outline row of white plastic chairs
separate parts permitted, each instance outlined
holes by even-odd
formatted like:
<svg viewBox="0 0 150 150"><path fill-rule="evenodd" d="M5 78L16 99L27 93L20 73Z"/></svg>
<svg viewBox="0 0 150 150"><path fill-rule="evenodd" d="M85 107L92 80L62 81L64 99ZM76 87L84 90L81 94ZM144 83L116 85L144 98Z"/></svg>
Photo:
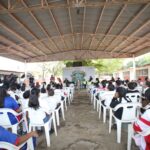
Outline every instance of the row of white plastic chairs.
<svg viewBox="0 0 150 150"><path fill-rule="evenodd" d="M99 89L93 88L89 89L88 90L88 91L90 94L91 103L93 103L94 109L97 108L96 110L99 112L99 118L100 120L102 110L103 108L103 123L107 122L106 121L106 115L107 109L109 112L109 133L111 133L112 119L113 118L115 119L117 127L117 143L120 143L121 141L121 129L122 123L127 123L128 125L128 140L127 149L130 150L131 148L131 142L133 134L134 133L132 128L131 125L132 123L136 121L139 116L140 112L141 104L141 95L138 93L130 93L126 95L133 102L129 103L122 103L118 104L115 108L112 108L109 106L112 99L114 97L115 91L103 91ZM114 112L120 108L123 108L122 116L121 119L119 119L115 116L113 112ZM99 94L99 99L96 98L96 95ZM106 105L101 101L105 100L105 103ZM131 131L132 129L132 133Z"/></svg>
<svg viewBox="0 0 150 150"><path fill-rule="evenodd" d="M74 89L73 85L72 87L64 87L64 89L66 92L67 93L65 98L64 101L62 101L60 106L54 111L49 111L50 118L45 124L43 121L43 117L40 121L40 117L33 115L33 109L28 108L24 109L21 113L18 113L12 110L13 109L1 108L0 111L0 125L7 129L7 128L11 128L13 133L17 134L18 125L23 122L27 130L27 132L30 132L32 129L35 130L35 127L44 127L45 131L47 146L50 147L50 136L49 132L51 129L51 124L53 121L53 124L56 137L57 135L57 131L56 122L58 127L60 125L59 116L59 110L61 110L62 114L63 120L65 120L64 109L64 105L67 111L67 99L68 101L69 106L71 102L72 102L74 93ZM24 143L20 146L18 146L18 147L6 142L0 142L0 148L12 149L13 150L19 149L26 143ZM9 119L8 114L9 113L13 114L16 118L18 121L16 124L12 125ZM33 150L34 148L32 143L32 139L31 138L27 141L28 145L28 149L29 149ZM41 112L47 113L47 110L44 110L43 108L38 111L39 110L35 110L38 115ZM17 119L18 114L19 115L22 115L22 119L20 120ZM29 122L29 127L27 120L26 115L28 112ZM61 93L57 93L55 94L59 94Z"/></svg>

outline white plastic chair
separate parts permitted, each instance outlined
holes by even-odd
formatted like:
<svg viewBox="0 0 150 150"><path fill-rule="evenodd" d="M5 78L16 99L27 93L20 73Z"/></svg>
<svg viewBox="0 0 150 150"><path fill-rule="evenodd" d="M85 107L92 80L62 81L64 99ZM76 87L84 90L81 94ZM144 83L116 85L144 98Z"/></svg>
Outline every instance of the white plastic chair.
<svg viewBox="0 0 150 150"><path fill-rule="evenodd" d="M0 108L0 126L1 126L7 129L10 128L11 128L13 133L17 134L17 129L18 125L24 120L23 116L21 120L18 120L17 116L22 115L23 115L22 111L21 113L18 113L11 109L7 108ZM12 125L10 120L8 116L8 113L11 114L16 118L17 121L18 122Z"/></svg>
<svg viewBox="0 0 150 150"><path fill-rule="evenodd" d="M72 101L71 96L71 91L70 87L64 87L64 89L63 89L67 95L66 101L67 100L69 105L70 105Z"/></svg>
<svg viewBox="0 0 150 150"><path fill-rule="evenodd" d="M92 87L90 90L91 99L91 103L93 103L94 99L94 95L93 91L98 89L94 88L96 87Z"/></svg>
<svg viewBox="0 0 150 150"><path fill-rule="evenodd" d="M20 150L27 142L27 150L34 150L33 141L32 143L32 138L29 139L25 142L22 144L18 146L16 146L10 143L6 142L0 142L0 149L14 150Z"/></svg>
<svg viewBox="0 0 150 150"><path fill-rule="evenodd" d="M96 91L93 95L93 101L92 99L94 108L95 110L96 106L98 99L97 100L96 95L101 93L103 91L101 91L97 89L96 90Z"/></svg>
<svg viewBox="0 0 150 150"><path fill-rule="evenodd" d="M126 97L132 101L133 102L141 102L141 94L137 92L138 93L128 93L127 92Z"/></svg>
<svg viewBox="0 0 150 150"><path fill-rule="evenodd" d="M58 127L60 125L59 114L59 110L61 110L62 114L63 121L64 119L65 121L64 109L63 100L62 102L61 100L60 105L57 109L55 109L56 120Z"/></svg>
<svg viewBox="0 0 150 150"><path fill-rule="evenodd" d="M43 116L44 112L46 114L47 111L46 111L43 109L42 108L35 110L31 108L27 108L29 109L26 109L27 114L28 112L29 124L29 131L30 133L33 127L33 131L35 131L35 127L44 127L45 131L47 146L50 147L50 134L49 132L51 129L52 115L50 118L47 122L44 123L43 118L44 120Z"/></svg>
<svg viewBox="0 0 150 150"><path fill-rule="evenodd" d="M101 100L99 104L99 118L100 120L101 112L101 108L103 108L103 123L107 122L106 121L106 114L107 110L111 109L110 108L110 105L111 101L115 94L115 91L105 91L103 95L101 96ZM102 102L102 100L106 101L104 102L105 104L105 106Z"/></svg>
<svg viewBox="0 0 150 150"><path fill-rule="evenodd" d="M99 90L98 89L97 94L99 94L99 98L98 100L95 96L96 103L95 101L95 104L97 108L97 113L99 110L99 109L103 95L106 93L104 92L108 92L103 90Z"/></svg>
<svg viewBox="0 0 150 150"><path fill-rule="evenodd" d="M121 141L121 127L122 123L131 123L135 121L137 117L137 111L140 106L141 108L141 104L139 103L125 103L123 104L118 104L115 108L111 109L110 108L109 128L109 134L111 131L112 122L112 118L113 116L116 122L117 128L117 143L120 143ZM116 117L113 113L112 111L116 111L120 108L123 108L122 116L121 120Z"/></svg>
<svg viewBox="0 0 150 150"><path fill-rule="evenodd" d="M55 95L56 95L60 96L60 100L62 95L64 98L63 102L64 102L65 109L67 110L67 95L64 94L65 90L64 90L59 89L55 90Z"/></svg>

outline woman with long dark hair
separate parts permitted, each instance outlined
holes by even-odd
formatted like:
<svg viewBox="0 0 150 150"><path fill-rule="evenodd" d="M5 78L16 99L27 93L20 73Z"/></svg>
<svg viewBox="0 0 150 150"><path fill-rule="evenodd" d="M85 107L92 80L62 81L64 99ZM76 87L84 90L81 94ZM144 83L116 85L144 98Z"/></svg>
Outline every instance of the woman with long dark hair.
<svg viewBox="0 0 150 150"><path fill-rule="evenodd" d="M21 112L21 110L19 106L15 100L7 94L7 92L5 88L4 87L0 87L0 108L8 108L12 109L17 112L19 112L17 113ZM10 120L12 124L15 124L17 121L15 117L11 114L8 114Z"/></svg>

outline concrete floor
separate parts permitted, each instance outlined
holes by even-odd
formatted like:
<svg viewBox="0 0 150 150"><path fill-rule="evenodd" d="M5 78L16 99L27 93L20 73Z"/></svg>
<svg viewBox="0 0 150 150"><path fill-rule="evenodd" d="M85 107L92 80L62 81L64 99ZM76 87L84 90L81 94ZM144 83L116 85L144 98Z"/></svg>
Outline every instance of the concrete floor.
<svg viewBox="0 0 150 150"><path fill-rule="evenodd" d="M86 91L82 90L81 91L77 91L76 90L74 99L72 103L68 108L68 111L65 112L66 121L61 120L61 124L58 128L58 134L57 138L54 133L51 136L51 147L47 148L44 134L39 137L38 139L38 143L37 150L44 150L42 149L49 150L126 150L127 144L127 134L126 129L125 127L122 131L122 140L121 144L117 144L116 139L116 130L112 130L111 134L108 133L108 120L107 118L107 123L102 123L102 118L100 121L98 118L98 113L94 110L93 109L93 105L90 104L90 99L88 96ZM136 148L134 144L132 144L132 150L137 150L137 146Z"/></svg>

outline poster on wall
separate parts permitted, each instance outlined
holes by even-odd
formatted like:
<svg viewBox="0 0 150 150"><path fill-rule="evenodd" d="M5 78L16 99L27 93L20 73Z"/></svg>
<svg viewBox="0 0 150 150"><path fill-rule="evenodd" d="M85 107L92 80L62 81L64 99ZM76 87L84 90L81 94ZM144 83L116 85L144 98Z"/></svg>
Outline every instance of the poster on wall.
<svg viewBox="0 0 150 150"><path fill-rule="evenodd" d="M66 79L67 79L72 82L77 83L78 81L83 82L81 81L87 80L85 81L89 80L89 79L91 75L94 79L95 77L95 68L93 67L85 67L81 66L83 67L72 67L64 68L63 71L63 80Z"/></svg>

